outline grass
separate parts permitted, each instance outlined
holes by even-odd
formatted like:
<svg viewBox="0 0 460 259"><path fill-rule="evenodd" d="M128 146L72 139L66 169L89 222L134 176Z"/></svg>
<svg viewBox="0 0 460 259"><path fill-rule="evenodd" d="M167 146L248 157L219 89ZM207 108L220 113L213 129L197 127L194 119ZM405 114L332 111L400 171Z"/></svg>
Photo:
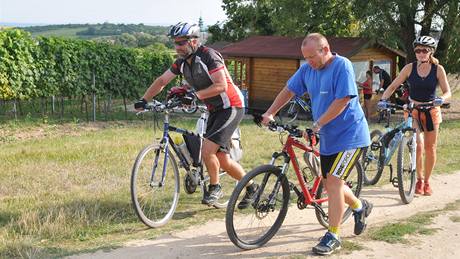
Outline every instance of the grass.
<svg viewBox="0 0 460 259"><path fill-rule="evenodd" d="M144 146L160 135L160 131L153 132L150 121L140 122L80 123L76 121L64 124L45 123L35 120L25 120L0 124L0 142L3 146L0 150L0 202L0 257L54 257L121 246L126 241L136 239L152 239L162 234L184 229L192 225L202 224L211 219L224 218L225 212L200 205L201 193L189 195L182 191L178 208L171 222L159 229L149 229L140 223L132 210L129 191L129 182L131 167L138 152ZM268 162L272 152L280 148L277 134L257 127L248 119L242 123L242 142L245 153L242 162L243 167L247 170ZM440 137L440 151L449 155L460 148L460 140L454 137L458 131L458 122L447 123ZM442 167L442 172L450 172L458 170L459 158L451 155ZM177 116L172 116L173 125L193 129L195 124L195 119L187 120ZM360 248L355 243L343 244L351 250Z"/></svg>
<svg viewBox="0 0 460 259"><path fill-rule="evenodd" d="M430 224L432 224L435 217L447 211L451 211L460 209L460 199L454 202L446 205L444 209L431 211L427 212L418 213L415 215L399 222L388 224L384 226L377 228L372 229L368 235L371 239L379 241L383 241L389 243L402 243L407 244L409 243L408 236L417 234L424 235L430 235L435 233L438 229L430 228Z"/></svg>

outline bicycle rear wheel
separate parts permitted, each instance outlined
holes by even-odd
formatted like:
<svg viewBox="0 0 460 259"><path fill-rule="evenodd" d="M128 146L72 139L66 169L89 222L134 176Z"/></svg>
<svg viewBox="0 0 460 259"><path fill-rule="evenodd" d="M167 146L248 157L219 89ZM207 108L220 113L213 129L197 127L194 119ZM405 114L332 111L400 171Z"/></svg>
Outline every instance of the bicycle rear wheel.
<svg viewBox="0 0 460 259"><path fill-rule="evenodd" d="M400 196L404 204L408 204L413 200L415 191L416 169L415 161L416 151L416 144L415 133L413 133L409 136L405 135L400 143L398 151L397 164L398 187Z"/></svg>
<svg viewBox="0 0 460 259"><path fill-rule="evenodd" d="M140 220L146 225L153 228L162 226L168 222L172 217L176 209L179 198L179 171L174 156L170 151L167 157L164 150L159 144L152 144L143 149L137 157L132 170L131 181L131 197L134 209ZM162 184L162 177L164 171L165 177Z"/></svg>
<svg viewBox="0 0 460 259"><path fill-rule="evenodd" d="M357 162L350 173L344 184L353 192L356 197L359 197L361 192L363 181L363 172L361 164ZM328 216L328 202L323 202L325 203L319 204L322 209L315 208L315 213L318 221L323 227L327 228L329 227ZM316 193L316 199L327 197L327 193L322 182L321 182ZM345 222L352 213L352 209L349 207L347 207L344 213L342 218L342 222Z"/></svg>
<svg viewBox="0 0 460 259"><path fill-rule="evenodd" d="M380 140L383 134L380 130L373 130L370 134L371 141L371 145L363 149L363 155L361 160L363 171L363 181L365 185L374 185L378 182L381 177L384 168L383 163L382 148L382 144Z"/></svg>
<svg viewBox="0 0 460 259"><path fill-rule="evenodd" d="M299 107L296 102L290 102L282 108L278 113L278 116L282 124L289 124L293 122L297 119L299 112Z"/></svg>
<svg viewBox="0 0 460 259"><path fill-rule="evenodd" d="M288 209L290 192L289 183L285 175L281 175L281 169L272 165L264 165L254 169L250 172L246 174L236 187L232 194L227 208L226 219L226 230L231 241L240 248L245 249L252 249L260 247L269 241L280 228L285 218ZM245 207L238 206L239 202L242 200L246 193L246 186L251 180L258 184L259 188L249 206Z"/></svg>

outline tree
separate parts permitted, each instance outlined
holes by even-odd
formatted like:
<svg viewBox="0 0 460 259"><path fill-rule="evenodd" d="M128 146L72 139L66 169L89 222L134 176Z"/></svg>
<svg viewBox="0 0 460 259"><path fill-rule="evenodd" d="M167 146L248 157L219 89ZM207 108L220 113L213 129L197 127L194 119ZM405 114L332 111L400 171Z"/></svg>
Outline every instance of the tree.
<svg viewBox="0 0 460 259"><path fill-rule="evenodd" d="M223 24L215 24L207 29L212 35L211 41L228 40L233 41L243 39L251 35L268 35L303 36L310 32L320 32L326 35L343 36L349 36L354 34L356 22L352 14L352 6L348 1L330 0L252 0L245 1L232 0L223 0L223 7L229 20Z"/></svg>
<svg viewBox="0 0 460 259"><path fill-rule="evenodd" d="M386 43L390 46L399 48L407 52L408 56L406 62L411 62L415 60L415 55L412 50L412 43L417 35L430 35L439 38L439 42L436 56L446 64L449 71L458 71L458 60L459 54L458 48L460 40L458 33L460 25L460 20L459 15L460 11L459 0L391 0L387 1L375 0L354 0L353 3L355 16L360 20L362 35L370 37Z"/></svg>

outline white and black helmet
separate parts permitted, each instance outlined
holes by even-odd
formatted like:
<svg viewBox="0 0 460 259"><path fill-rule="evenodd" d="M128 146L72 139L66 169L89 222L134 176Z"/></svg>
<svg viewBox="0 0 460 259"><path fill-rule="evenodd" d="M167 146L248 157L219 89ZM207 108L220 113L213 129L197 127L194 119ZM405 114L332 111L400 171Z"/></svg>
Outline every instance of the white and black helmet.
<svg viewBox="0 0 460 259"><path fill-rule="evenodd" d="M194 38L198 38L200 35L200 27L196 24L189 23L185 22L180 22L173 26L172 26L168 34L169 37L174 38L181 37Z"/></svg>
<svg viewBox="0 0 460 259"><path fill-rule="evenodd" d="M419 45L426 46L433 48L435 51L437 47L437 43L435 39L429 36L419 36L414 40L413 45L414 48Z"/></svg>

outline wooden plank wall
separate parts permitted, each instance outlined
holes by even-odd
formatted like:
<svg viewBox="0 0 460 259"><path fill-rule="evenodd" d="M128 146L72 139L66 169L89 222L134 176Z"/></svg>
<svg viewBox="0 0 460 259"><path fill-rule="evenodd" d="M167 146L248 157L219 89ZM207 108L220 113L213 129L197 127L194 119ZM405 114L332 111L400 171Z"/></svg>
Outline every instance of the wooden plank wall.
<svg viewBox="0 0 460 259"><path fill-rule="evenodd" d="M294 74L298 67L298 60L292 59L282 59L260 58L251 58L250 68L249 97L250 105L263 102L272 102L277 95L285 85L288 79Z"/></svg>

